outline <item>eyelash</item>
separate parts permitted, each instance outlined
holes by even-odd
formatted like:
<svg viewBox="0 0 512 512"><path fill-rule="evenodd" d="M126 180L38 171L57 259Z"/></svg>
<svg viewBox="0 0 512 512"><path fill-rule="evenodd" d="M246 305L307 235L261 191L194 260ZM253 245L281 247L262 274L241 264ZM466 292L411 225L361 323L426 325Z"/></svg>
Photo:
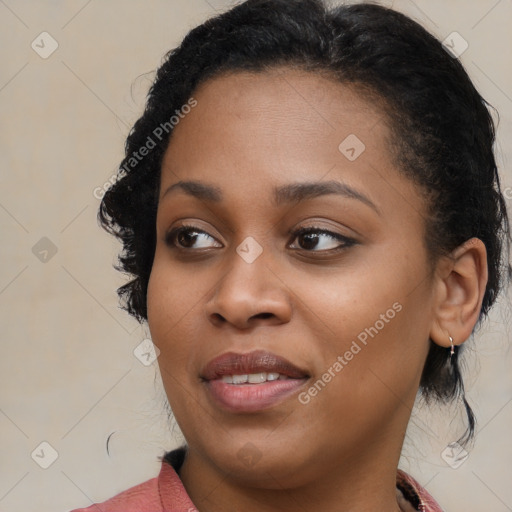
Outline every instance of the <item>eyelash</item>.
<svg viewBox="0 0 512 512"><path fill-rule="evenodd" d="M312 234L329 236L329 238L340 241L340 246L333 249L320 250L297 249L305 252L322 253L330 253L339 252L358 243L355 240L344 236L338 233L332 232L321 227L309 226L307 227L303 227L288 233L291 237L291 242L301 236ZM210 234L192 225L185 225L185 224L170 231L165 237L166 244L172 249L176 249L182 251L189 251L198 250L179 246L176 244L176 240L179 235L185 233L190 233L203 234L213 238Z"/></svg>

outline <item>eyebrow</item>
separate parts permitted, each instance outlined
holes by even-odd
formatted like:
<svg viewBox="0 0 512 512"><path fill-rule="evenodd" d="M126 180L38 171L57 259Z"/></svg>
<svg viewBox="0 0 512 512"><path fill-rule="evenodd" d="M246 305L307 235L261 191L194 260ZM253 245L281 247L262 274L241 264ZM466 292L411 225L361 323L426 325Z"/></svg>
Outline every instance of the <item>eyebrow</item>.
<svg viewBox="0 0 512 512"><path fill-rule="evenodd" d="M299 182L278 186L273 189L273 204L277 207L287 203L295 203L325 195L335 194L348 198L357 200L367 205L380 214L380 210L367 196L348 185L342 182L336 181L318 181L316 182ZM175 190L179 190L187 194L200 200L217 203L223 201L223 193L218 187L199 181L180 181L168 187L162 196L162 199Z"/></svg>

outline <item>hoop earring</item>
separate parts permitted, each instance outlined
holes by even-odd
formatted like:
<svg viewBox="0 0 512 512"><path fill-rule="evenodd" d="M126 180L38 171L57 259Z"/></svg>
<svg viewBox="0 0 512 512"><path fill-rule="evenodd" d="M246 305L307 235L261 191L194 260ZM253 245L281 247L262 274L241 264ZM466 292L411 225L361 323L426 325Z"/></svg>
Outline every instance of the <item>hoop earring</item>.
<svg viewBox="0 0 512 512"><path fill-rule="evenodd" d="M452 359L452 357L454 354L455 349L454 348L453 338L449 335L450 345L450 359Z"/></svg>

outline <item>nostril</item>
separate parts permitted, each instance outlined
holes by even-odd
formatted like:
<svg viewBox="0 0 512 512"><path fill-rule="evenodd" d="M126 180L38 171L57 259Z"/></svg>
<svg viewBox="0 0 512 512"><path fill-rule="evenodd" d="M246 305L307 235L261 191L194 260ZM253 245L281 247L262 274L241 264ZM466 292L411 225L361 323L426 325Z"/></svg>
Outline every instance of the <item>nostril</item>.
<svg viewBox="0 0 512 512"><path fill-rule="evenodd" d="M219 313L216 313L212 314L212 319L213 319L215 323L219 324L225 322L225 318L220 314Z"/></svg>
<svg viewBox="0 0 512 512"><path fill-rule="evenodd" d="M257 315L254 316L257 318L262 318L264 319L272 317L274 315L271 313L261 313Z"/></svg>

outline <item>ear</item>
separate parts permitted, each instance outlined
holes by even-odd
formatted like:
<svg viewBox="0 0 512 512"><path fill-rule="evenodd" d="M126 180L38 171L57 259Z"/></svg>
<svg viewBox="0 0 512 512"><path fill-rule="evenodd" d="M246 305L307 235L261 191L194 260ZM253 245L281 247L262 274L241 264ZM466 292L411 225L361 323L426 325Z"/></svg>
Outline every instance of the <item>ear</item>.
<svg viewBox="0 0 512 512"><path fill-rule="evenodd" d="M437 265L434 288L435 298L434 302L433 321L429 337L438 345L447 347L451 346L449 336L453 338L454 345L459 345L468 339L471 334L479 316L488 278L487 263L487 252L484 244L479 238L471 238L457 248L448 256L441 258Z"/></svg>

